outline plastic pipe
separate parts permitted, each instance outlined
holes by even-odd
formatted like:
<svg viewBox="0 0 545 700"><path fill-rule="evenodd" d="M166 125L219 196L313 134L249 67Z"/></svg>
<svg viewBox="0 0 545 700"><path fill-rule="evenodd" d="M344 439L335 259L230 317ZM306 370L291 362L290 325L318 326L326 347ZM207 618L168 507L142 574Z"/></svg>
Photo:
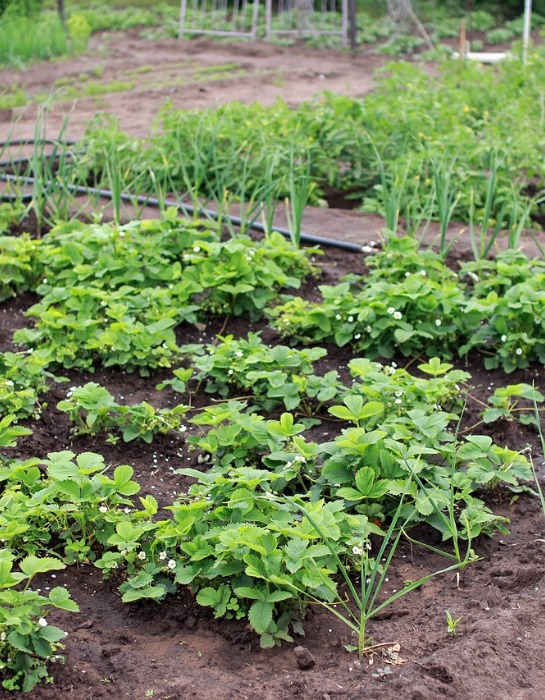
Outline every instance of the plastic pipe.
<svg viewBox="0 0 545 700"><path fill-rule="evenodd" d="M202 215L217 221L221 216L216 211L208 209L199 209L192 206L168 200L161 203L157 198L122 193L119 197L121 201L159 208L161 205L175 208L185 213ZM305 243L337 248L343 250L360 253L362 252L362 245L355 243L328 238L301 232L300 241ZM113 194L110 190L97 188L65 184L64 186L67 190L76 194L86 195L93 194L106 199L113 200ZM36 184L37 179L29 176L19 176L0 173L0 180L7 182L17 182L27 184ZM288 229L277 227L272 227L272 231L279 233L287 238L291 238L292 234ZM250 229L264 233L267 229L257 221L249 225ZM235 225L240 225L244 222L240 217L232 216L226 216ZM55 184L50 181L43 181L39 183L45 186Z"/></svg>
<svg viewBox="0 0 545 700"><path fill-rule="evenodd" d="M522 59L523 63L526 63L527 57L530 38L531 26L532 0L525 0L524 22L523 37L523 42Z"/></svg>

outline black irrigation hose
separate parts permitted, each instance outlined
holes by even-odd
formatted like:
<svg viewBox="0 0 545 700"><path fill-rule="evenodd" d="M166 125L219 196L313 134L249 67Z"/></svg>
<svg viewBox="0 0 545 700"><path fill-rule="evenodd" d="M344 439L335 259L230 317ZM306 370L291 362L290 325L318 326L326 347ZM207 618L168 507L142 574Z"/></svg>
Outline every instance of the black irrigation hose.
<svg viewBox="0 0 545 700"><path fill-rule="evenodd" d="M24 145L48 144L53 145L72 146L77 144L77 141L68 140L50 139L36 139L21 138L17 139L10 139L6 141L0 141L0 147Z"/></svg>
<svg viewBox="0 0 545 700"><path fill-rule="evenodd" d="M51 139L36 140L34 139L21 139L23 138L5 141L0 141L0 152L3 152L3 150L12 146L34 146L38 144L40 145L63 146L75 146L79 142L70 140L62 141ZM24 156L22 157L14 158L4 161L0 161L0 168L5 168L14 165L28 164L32 161L32 156ZM53 158L58 157L53 153L45 156L45 158ZM74 154L68 153L67 155L71 157Z"/></svg>
<svg viewBox="0 0 545 700"><path fill-rule="evenodd" d="M24 203L31 202L33 198L33 194L29 193L25 193L20 195L16 193L3 193L0 197L0 201L14 202L18 201Z"/></svg>
<svg viewBox="0 0 545 700"><path fill-rule="evenodd" d="M161 202L157 199L140 195L131 195L123 193L118 196L121 201L159 208L163 206L173 207L185 213L202 215L215 220L220 219L220 215L215 210L202 209L168 200ZM328 238L301 232L300 237L300 242L328 247L334 247L342 250L361 253L363 248L360 244ZM113 200L114 196L111 190L65 184L64 186L67 190L76 194L88 195L93 194L106 199ZM37 179L33 177L18 176L0 173L0 180L7 182L16 182L28 184L36 184ZM272 227L272 231L279 233L287 238L292 238L292 233L287 229L279 227ZM248 228L265 234L266 230L264 225L254 221ZM240 217L230 216L225 217L230 220L232 224L240 226L245 222ZM41 182L44 186L53 184L50 180ZM4 199L5 195L1 194L0 199Z"/></svg>

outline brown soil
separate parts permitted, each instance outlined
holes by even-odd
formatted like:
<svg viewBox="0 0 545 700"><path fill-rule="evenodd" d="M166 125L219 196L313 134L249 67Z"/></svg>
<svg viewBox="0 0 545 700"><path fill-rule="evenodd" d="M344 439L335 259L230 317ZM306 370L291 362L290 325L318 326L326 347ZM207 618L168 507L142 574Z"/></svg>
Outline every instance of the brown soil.
<svg viewBox="0 0 545 700"><path fill-rule="evenodd" d="M42 589L65 583L82 609L80 615L55 614L55 621L68 631L65 664L53 668L54 685L37 688L30 697L51 700L68 697L80 700L100 698L225 699L234 697L251 700L317 699L390 700L483 699L540 700L544 697L545 665L542 640L545 636L545 520L536 499L502 493L489 505L511 519L511 534L478 541L475 547L481 561L469 567L459 581L451 576L435 579L393 605L371 623L369 632L377 643L401 644L397 664L388 655L388 646L361 661L343 649L352 641L345 627L325 611L312 607L305 622L306 637L296 640L311 653L316 663L310 670L299 669L293 644L262 652L256 636L242 623L214 620L207 609L199 608L186 590L160 604L122 604L115 586L102 581L100 573L91 567L72 568L41 580ZM132 66L151 65L161 76L183 62L196 61L205 65L235 61L254 74L211 84L188 84L176 89L152 87L104 96L104 108L118 115L125 130L145 134L160 104L167 95L182 107L208 106L231 99L273 101L277 94L295 103L324 88L361 96L373 86L370 71L377 60L300 49L296 50L250 44L237 46L198 41L182 44L172 41L151 43L117 35L103 39L110 44L106 58L98 53L72 61L44 64L22 73L1 74L2 81L16 80L29 91L39 91L61 76L78 75L103 62L105 79L115 79ZM133 464L143 493L152 492L163 504L187 486L187 480L172 473L175 468L198 465L183 441L164 436L149 446L132 443L113 447L93 438L71 438L67 419L54 406L65 395L66 385L55 385L45 400L48 404L31 437L19 441L20 456L42 456L59 449L96 450L111 464ZM311 209L305 217L305 228L314 233L363 242L378 238L384 221L354 212ZM156 375L146 380L119 372L99 370L92 377L129 402L145 398L156 405L167 405L170 396L150 389L163 377ZM484 372L477 357L462 366L473 374L473 398L483 401L499 384L533 381L544 392L545 382L542 367L506 376L499 372ZM445 566L444 560L401 543L387 585L398 590L404 581ZM543 461L535 431L508 422L487 427L497 442L520 450L531 444L536 465ZM22 314L35 300L28 295L0 305L0 351L12 349L11 332L27 323ZM350 271L361 272L361 257L329 249L322 263L328 284ZM88 98L77 103L70 119L69 136L78 137L98 106ZM34 135L34 113L30 109L17 116L16 135ZM329 348L329 368L343 367L349 358L347 351ZM461 618L457 637L446 634L445 610ZM203 342L213 338L222 325L212 320L199 336ZM478 403L471 400L465 417L468 425L478 420ZM65 104L50 114L51 135L60 124ZM241 321L226 326L225 332L243 334L250 328ZM455 251L458 258L468 256L467 243L460 235ZM70 373L72 382L86 382L90 376ZM196 337L191 329L179 329L187 342ZM1 698L21 696L0 691ZM284 70L282 87L276 76Z"/></svg>
<svg viewBox="0 0 545 700"><path fill-rule="evenodd" d="M54 685L37 688L31 696L51 700L69 695L75 699L129 697L184 698L227 698L233 696L255 700L293 698L358 698L432 700L436 698L542 698L545 669L541 641L545 632L543 588L545 584L545 522L536 498L495 494L492 509L511 518L511 535L479 540L475 548L482 561L470 566L459 581L453 576L438 578L399 601L372 622L369 630L376 643L400 643L400 663L390 663L387 648L361 660L343 650L352 641L348 632L333 616L319 609L311 609L305 625L306 637L296 640L312 654L316 665L308 671L298 667L293 644L267 651L260 650L257 638L243 623L214 620L206 609L199 608L185 590L161 604L123 605L114 584L102 582L100 573L91 567L72 568L40 581L43 588L65 583L80 606L80 615L55 614L55 621L68 631L65 666L53 667ZM71 437L68 419L54 407L65 396L66 385L54 385L45 399L48 405L41 419L30 424L35 434L20 440L17 451L22 457L41 456L60 449L91 450L103 454L110 465L132 464L143 493L152 493L164 505L187 486L187 480L172 471L182 466L197 466L195 454L188 451L184 441L169 436L156 439L150 447L140 443L108 445L99 438ZM152 389L163 376L160 372L149 378L101 369L92 375L67 372L72 384L92 379L106 385L114 395L132 404L145 398L155 405L168 405L174 396ZM387 587L398 590L404 581L445 566L445 560L410 547L403 542L394 560ZM501 372L483 372L479 357L462 366L472 373L474 387L465 418L468 425L478 420L479 401L507 379ZM504 422L486 428L497 442L521 450L530 444L537 465L543 462L535 430ZM2 305L0 349L9 349L11 331L23 324L22 312L34 301L30 294ZM345 272L362 271L357 257L329 250L324 261L324 281L332 282ZM507 382L534 381L544 391L543 371L536 368L508 376ZM344 367L351 354L329 347L329 360L320 370ZM445 610L462 619L455 638L446 633ZM212 321L197 336L204 341L211 340L220 329L220 321ZM239 319L228 324L224 331L244 335L250 326ZM197 341L195 330L181 327L179 341ZM379 670L389 666L393 673L383 676Z"/></svg>
<svg viewBox="0 0 545 700"><path fill-rule="evenodd" d="M93 37L87 54L74 59L42 63L23 71L0 71L0 82L6 86L17 85L31 97L50 93L55 101L47 119L48 136L57 137L65 118L70 118L66 136L76 139L83 135L86 123L100 110L117 116L124 130L131 134L143 136L148 132L161 105L170 100L175 107L187 109L214 107L233 100L249 103L256 101L271 105L278 97L295 106L321 92L327 90L357 97L365 95L373 86L372 74L375 68L387 62L384 57L365 55L354 56L328 50L318 50L303 46L294 48L247 41L237 44L200 39L187 41L163 40L153 42L139 38L136 31L127 34L115 33ZM0 139L13 127L13 136L34 137L36 108L30 106L11 110L0 119ZM60 80L84 91L89 81L100 83L107 92L97 97L63 100ZM120 83L135 83L118 92Z"/></svg>

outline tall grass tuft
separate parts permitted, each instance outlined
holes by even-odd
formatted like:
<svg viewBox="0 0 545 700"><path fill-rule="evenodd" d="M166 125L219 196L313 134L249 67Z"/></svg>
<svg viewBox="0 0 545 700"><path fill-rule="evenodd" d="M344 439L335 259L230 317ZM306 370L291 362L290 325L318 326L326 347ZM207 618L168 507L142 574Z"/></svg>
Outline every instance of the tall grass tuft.
<svg viewBox="0 0 545 700"><path fill-rule="evenodd" d="M90 29L86 21L81 18L86 25L76 19L66 30L57 14L53 12L47 12L33 17L15 16L6 14L0 20L0 64L21 67L31 62L49 59L74 53L85 49Z"/></svg>

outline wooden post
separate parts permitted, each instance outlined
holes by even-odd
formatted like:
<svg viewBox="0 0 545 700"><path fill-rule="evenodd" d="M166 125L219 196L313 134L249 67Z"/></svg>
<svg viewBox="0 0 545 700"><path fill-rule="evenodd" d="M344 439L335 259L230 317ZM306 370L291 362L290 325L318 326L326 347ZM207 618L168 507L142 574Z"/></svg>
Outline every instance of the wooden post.
<svg viewBox="0 0 545 700"><path fill-rule="evenodd" d="M466 27L465 22L462 22L460 28L460 59L464 62L466 55Z"/></svg>
<svg viewBox="0 0 545 700"><path fill-rule="evenodd" d="M65 9L64 0L57 0L57 3L58 13L62 23L64 25L66 20Z"/></svg>
<svg viewBox="0 0 545 700"><path fill-rule="evenodd" d="M356 0L348 0L348 36L350 48L353 54L355 52L356 46L356 33L357 29L356 24Z"/></svg>

